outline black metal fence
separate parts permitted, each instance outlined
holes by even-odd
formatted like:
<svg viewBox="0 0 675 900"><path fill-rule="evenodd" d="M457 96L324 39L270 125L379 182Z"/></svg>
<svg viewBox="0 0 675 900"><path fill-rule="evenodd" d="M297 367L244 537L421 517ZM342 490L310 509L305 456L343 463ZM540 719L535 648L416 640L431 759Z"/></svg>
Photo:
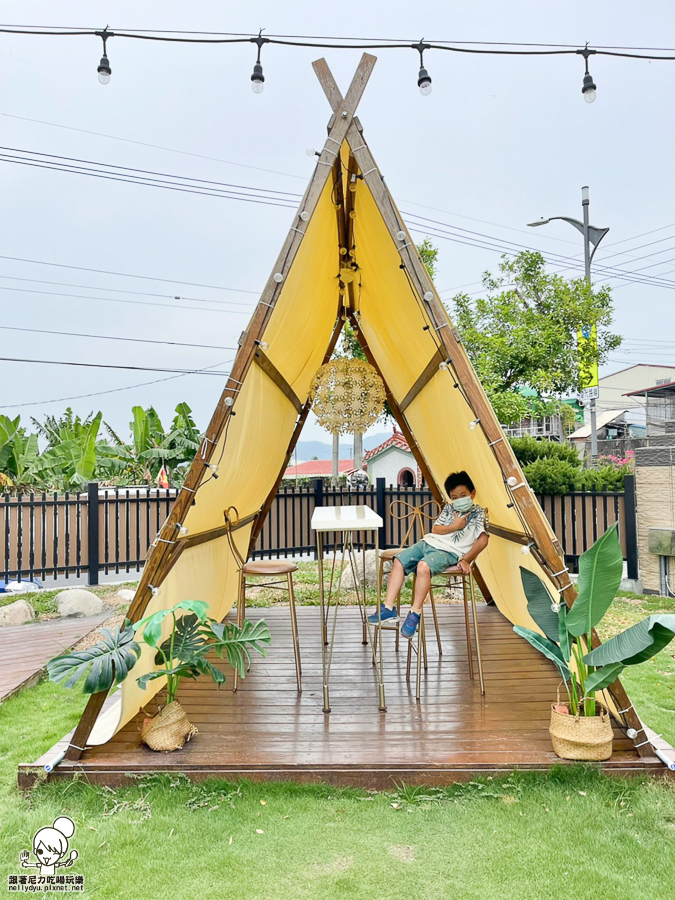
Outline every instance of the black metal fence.
<svg viewBox="0 0 675 900"><path fill-rule="evenodd" d="M141 570L149 547L170 510L178 491L149 488L99 489L98 484L90 484L86 493L5 495L0 502L0 580L87 577L89 584L98 584L99 573L135 573ZM429 490L384 485L384 479L378 479L376 485L364 489L332 488L319 479L310 486L286 487L278 491L252 554L256 558L315 557L315 538L310 526L313 510L318 506L369 505L385 520L377 538L381 547L400 546L407 536L408 543L420 539L440 510ZM579 556L614 522L619 522L619 533L629 578L637 578L637 545L634 477L626 478L626 493L592 492L538 498L564 551L566 564L575 571ZM335 547L335 535L326 535L326 550ZM498 511L490 510L491 522L499 524ZM413 508L421 508L423 518L413 516Z"/></svg>

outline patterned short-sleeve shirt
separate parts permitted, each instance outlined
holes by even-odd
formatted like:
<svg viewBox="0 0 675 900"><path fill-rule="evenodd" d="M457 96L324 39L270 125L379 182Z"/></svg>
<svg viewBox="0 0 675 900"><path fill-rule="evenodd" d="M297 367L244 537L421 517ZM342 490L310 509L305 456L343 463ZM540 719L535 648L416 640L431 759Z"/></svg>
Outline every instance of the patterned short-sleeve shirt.
<svg viewBox="0 0 675 900"><path fill-rule="evenodd" d="M430 533L424 535L422 540L434 547L454 554L460 559L467 554L480 535L486 531L486 510L475 503L468 515L467 523L462 530L442 535ZM453 509L452 504L447 504L434 524L445 526L452 524L461 515Z"/></svg>

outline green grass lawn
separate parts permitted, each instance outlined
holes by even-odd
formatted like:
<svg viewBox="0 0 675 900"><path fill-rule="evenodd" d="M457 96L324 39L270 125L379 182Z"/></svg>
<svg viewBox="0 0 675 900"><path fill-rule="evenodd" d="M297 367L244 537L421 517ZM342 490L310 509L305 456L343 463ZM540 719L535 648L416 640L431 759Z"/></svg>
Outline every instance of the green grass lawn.
<svg viewBox="0 0 675 900"><path fill-rule="evenodd" d="M83 696L43 681L0 706L0 892L5 892L8 874L20 874L19 853L30 847L33 832L68 814L78 827L71 843L81 856L71 871L85 875L85 896L139 900L181 900L195 896L203 900L284 900L297 897L324 898L501 900L673 900L675 880L675 783L646 779L609 779L590 767L556 768L546 775L514 775L501 779L483 779L443 790L409 789L377 794L319 786L209 782L193 785L181 777L153 777L114 791L78 782L42 784L26 796L16 790L16 764L35 759L75 725L86 700ZM647 721L673 742L673 645L649 663L628 673L624 679L632 699ZM672 600L623 595L614 603L603 629L604 637L654 611L674 611ZM312 595L313 565L303 565L297 579ZM272 599L260 595L255 601L267 606Z"/></svg>
<svg viewBox="0 0 675 900"><path fill-rule="evenodd" d="M20 598L26 599L33 607L38 618L54 616L57 612L55 599L58 594L72 587L84 587L73 584L51 590L32 591L21 594L0 594L0 607L10 604ZM113 585L103 585L95 587L83 586L88 590L100 597L106 603L110 603L119 589L126 588L135 590L138 582L126 582Z"/></svg>

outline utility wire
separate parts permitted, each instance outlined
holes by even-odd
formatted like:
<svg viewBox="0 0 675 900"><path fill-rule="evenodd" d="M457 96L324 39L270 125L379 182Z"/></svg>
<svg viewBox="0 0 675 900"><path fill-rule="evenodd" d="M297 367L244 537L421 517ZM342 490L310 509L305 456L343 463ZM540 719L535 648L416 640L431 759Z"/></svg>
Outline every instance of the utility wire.
<svg viewBox="0 0 675 900"><path fill-rule="evenodd" d="M184 373L163 378L107 390L65 397L9 405L3 404L3 409L13 409L39 405L45 405L53 403L60 403L78 399L84 399L101 396L133 389L162 383L179 378L185 377ZM216 367L210 366L200 370L196 370L195 374L200 374ZM214 365L230 364L233 360L228 360Z"/></svg>
<svg viewBox="0 0 675 900"><path fill-rule="evenodd" d="M202 370L188 370L152 367L79 362L77 361L65 361L0 357L0 362L22 363L48 365L55 365L122 370L164 372L170 372L185 375L201 374L222 377L229 375L229 373L217 372Z"/></svg>
<svg viewBox="0 0 675 900"><path fill-rule="evenodd" d="M0 325L0 330L6 330L23 332L94 339L129 342L159 345L174 346L204 349L235 350L238 348L218 345L208 345L180 342L115 336L65 332L43 329L38 329L15 326L6 326Z"/></svg>

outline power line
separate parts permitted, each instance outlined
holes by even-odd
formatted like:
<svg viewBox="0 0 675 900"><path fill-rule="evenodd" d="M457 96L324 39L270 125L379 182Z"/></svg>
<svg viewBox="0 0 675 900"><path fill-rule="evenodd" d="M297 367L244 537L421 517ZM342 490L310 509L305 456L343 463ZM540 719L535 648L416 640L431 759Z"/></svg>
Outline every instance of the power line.
<svg viewBox="0 0 675 900"><path fill-rule="evenodd" d="M64 361L37 359L29 359L0 357L0 362L6 362L48 365L55 365L122 370L142 371L169 372L185 375L203 374L221 377L227 376L229 373L216 372L201 370L188 370L165 368L138 366L120 365L96 363L89 363L74 361Z"/></svg>
<svg viewBox="0 0 675 900"><path fill-rule="evenodd" d="M224 288L220 286L206 284L181 281L177 279L169 279L150 276L125 273L57 263L35 260L4 255L0 255L0 259L29 263L30 264L42 265L103 274L161 282L171 284L179 284L217 290L235 290L230 288ZM258 296L258 292L250 291L241 291L248 293L254 293Z"/></svg>
<svg viewBox="0 0 675 900"><path fill-rule="evenodd" d="M1 290L15 292L35 294L101 302L112 302L136 305L145 305L167 309L183 309L191 311L202 311L214 313L251 315L251 309L214 309L206 307L188 306L178 304L156 303L151 301L135 300L120 298L112 298L98 297L60 292L50 292L38 290L8 287L2 287ZM201 301L205 303L213 303L221 305L230 305L235 301L226 301L215 300L211 301Z"/></svg>
<svg viewBox="0 0 675 900"><path fill-rule="evenodd" d="M3 404L3 409L11 409L24 408L29 406L44 405L60 402L61 403L79 399L84 399L116 393L141 387L149 386L175 379L185 377L184 373L176 375L172 375L166 378L157 379L142 383L101 391L65 397L9 405ZM233 360L227 360L197 371L194 374L199 374L213 368L218 365L230 364Z"/></svg>
<svg viewBox="0 0 675 900"><path fill-rule="evenodd" d="M204 298L198 298L187 296L170 295L144 291L144 292L125 289L117 289L107 286L102 286L82 285L75 283L66 283L47 280L35 279L17 276L0 275L0 279L19 281L33 283L47 284L54 286L64 286L73 287L90 290L104 290L111 292L142 296L148 296L169 299L202 302L222 302L224 301L207 300ZM259 292L240 289L228 288L223 288L218 289L233 292L254 294L259 297ZM245 304L250 301L242 300L240 301L228 301L234 303ZM0 284L0 290L4 289Z"/></svg>
<svg viewBox="0 0 675 900"><path fill-rule="evenodd" d="M0 330L7 330L23 332L94 339L141 343L159 345L186 347L204 349L235 350L238 348L218 345L208 345L180 342L124 337L118 336L77 333L66 332L42 329L37 329L15 326L0 326Z"/></svg>

